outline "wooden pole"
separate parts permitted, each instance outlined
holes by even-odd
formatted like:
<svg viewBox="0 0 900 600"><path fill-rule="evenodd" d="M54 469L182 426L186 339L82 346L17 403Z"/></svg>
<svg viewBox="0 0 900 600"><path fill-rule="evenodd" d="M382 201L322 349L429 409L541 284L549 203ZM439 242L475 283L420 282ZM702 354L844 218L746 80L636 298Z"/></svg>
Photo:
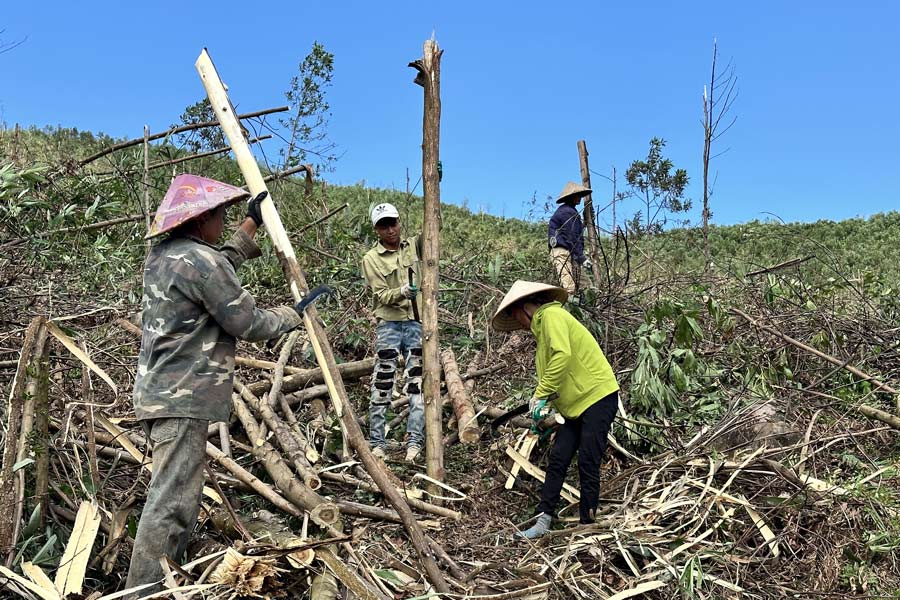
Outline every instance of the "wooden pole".
<svg viewBox="0 0 900 600"><path fill-rule="evenodd" d="M441 105L440 94L440 60L442 53L435 39L424 42L423 58L408 64L417 70L415 82L424 88L422 175L424 198L424 214L422 236L422 286L423 304L421 312L423 336L423 361L424 365L423 388L425 407L426 439L426 470L429 477L439 481L444 481L442 418L442 404L440 394L440 352L438 335L437 294L439 287L439 269L441 217L440 210L440 180L438 171Z"/></svg>
<svg viewBox="0 0 900 600"><path fill-rule="evenodd" d="M588 247L590 259L592 265L591 272L595 287L599 290L601 287L599 276L600 260L600 254L598 248L597 232L591 193L584 197L584 226L587 231ZM578 140L577 145L580 162L580 169L583 185L590 189L591 185L590 172L588 162L588 152L584 140Z"/></svg>
<svg viewBox="0 0 900 600"><path fill-rule="evenodd" d="M327 386L334 409L341 421L342 429L370 476L400 516L430 580L439 593L449 593L449 587L439 569L422 530L405 500L393 486L377 458L373 455L358 423L335 362L332 350L314 305L310 305L304 313L304 323ZM245 139L229 98L208 54L204 48L195 64L223 130L234 152L235 156L252 196L267 190L258 166ZM293 296L298 301L309 289L290 242L270 194L261 204L261 208L264 224L279 257Z"/></svg>
<svg viewBox="0 0 900 600"><path fill-rule="evenodd" d="M466 391L465 386L460 376L459 370L453 350L448 348L441 355L448 393L452 403L454 413L456 418L460 441L467 444L477 443L481 435L472 403Z"/></svg>
<svg viewBox="0 0 900 600"><path fill-rule="evenodd" d="M145 231L149 232L152 221L150 206L150 168L149 145L149 134L150 136L149 126L145 124L144 129L143 147L144 161L143 179L142 184L143 188L142 197L142 211L145 216ZM144 246L149 250L152 241L147 240Z"/></svg>

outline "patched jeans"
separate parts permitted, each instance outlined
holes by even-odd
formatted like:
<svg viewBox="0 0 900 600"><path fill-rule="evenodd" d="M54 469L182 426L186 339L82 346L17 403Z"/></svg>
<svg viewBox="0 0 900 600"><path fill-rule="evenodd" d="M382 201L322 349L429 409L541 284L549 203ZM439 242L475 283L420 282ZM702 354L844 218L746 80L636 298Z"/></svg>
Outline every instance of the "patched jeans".
<svg viewBox="0 0 900 600"><path fill-rule="evenodd" d="M405 357L404 390L409 400L409 415L407 424L408 446L424 447L424 402L421 390L422 370L422 325L416 321L380 321L376 329L376 360L372 376L369 415L370 444L374 448L385 447L386 412L392 402L392 395L400 354Z"/></svg>
<svg viewBox="0 0 900 600"><path fill-rule="evenodd" d="M180 564L199 514L206 456L208 420L178 417L142 421L151 445L153 470L146 500L137 529L126 585L130 587L160 581L164 575L159 559L165 555ZM136 596L145 596L162 590L163 586L158 584L138 592Z"/></svg>

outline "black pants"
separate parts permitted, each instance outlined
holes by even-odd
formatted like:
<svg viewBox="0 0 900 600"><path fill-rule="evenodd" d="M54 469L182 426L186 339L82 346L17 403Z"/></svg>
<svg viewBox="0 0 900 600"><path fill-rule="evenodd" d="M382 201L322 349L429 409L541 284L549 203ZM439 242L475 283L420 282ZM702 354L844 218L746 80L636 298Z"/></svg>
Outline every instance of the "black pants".
<svg viewBox="0 0 900 600"><path fill-rule="evenodd" d="M574 455L578 451L578 461L580 488L580 523L593 523L599 497L600 467L607 444L607 438L618 407L618 396L616 391L589 406L578 418L567 420L557 431L554 445L551 451L545 482L542 488L541 499L537 511L553 515L558 504L566 473Z"/></svg>

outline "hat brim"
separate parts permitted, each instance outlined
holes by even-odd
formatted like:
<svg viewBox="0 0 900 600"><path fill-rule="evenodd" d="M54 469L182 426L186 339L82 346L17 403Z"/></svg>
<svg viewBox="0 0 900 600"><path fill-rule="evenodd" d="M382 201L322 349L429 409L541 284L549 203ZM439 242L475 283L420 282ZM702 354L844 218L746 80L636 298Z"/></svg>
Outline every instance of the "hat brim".
<svg viewBox="0 0 900 600"><path fill-rule="evenodd" d="M580 191L571 193L564 196L560 196L556 201L556 203L562 203L568 200L573 199L580 199L592 193L592 190L588 189L587 191Z"/></svg>
<svg viewBox="0 0 900 600"><path fill-rule="evenodd" d="M248 192L237 196L220 205L211 208L203 212L178 223L170 228L146 234L143 239L146 241L152 240L158 238L175 230L187 223L210 211L220 207L228 208L243 201L246 201L250 199L252 195Z"/></svg>
<svg viewBox="0 0 900 600"><path fill-rule="evenodd" d="M497 309L491 321L494 329L498 331L512 331L524 328L513 315L509 314L507 309L524 298L538 294L543 295L551 301L566 302L569 295L567 291L560 287L542 283L517 280L504 297Z"/></svg>

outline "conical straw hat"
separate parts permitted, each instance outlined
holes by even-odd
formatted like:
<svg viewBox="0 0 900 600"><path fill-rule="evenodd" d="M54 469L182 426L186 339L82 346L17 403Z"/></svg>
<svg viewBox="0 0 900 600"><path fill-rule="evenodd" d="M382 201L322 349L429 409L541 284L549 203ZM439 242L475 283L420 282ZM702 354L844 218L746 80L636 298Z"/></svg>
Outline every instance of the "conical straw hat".
<svg viewBox="0 0 900 600"><path fill-rule="evenodd" d="M569 181L566 184L556 201L558 204L571 197L581 197L591 193L591 189L579 184Z"/></svg>
<svg viewBox="0 0 900 600"><path fill-rule="evenodd" d="M222 205L230 205L250 197L248 192L240 188L211 179L189 174L181 174L174 179L160 205L145 239L151 239L171 230L205 212Z"/></svg>
<svg viewBox="0 0 900 600"><path fill-rule="evenodd" d="M511 287L501 302L492 319L493 328L499 331L511 331L523 328L521 324L511 315L505 310L518 301L534 294L542 294L548 299L565 303L568 297L568 292L560 287L542 283L518 280Z"/></svg>

